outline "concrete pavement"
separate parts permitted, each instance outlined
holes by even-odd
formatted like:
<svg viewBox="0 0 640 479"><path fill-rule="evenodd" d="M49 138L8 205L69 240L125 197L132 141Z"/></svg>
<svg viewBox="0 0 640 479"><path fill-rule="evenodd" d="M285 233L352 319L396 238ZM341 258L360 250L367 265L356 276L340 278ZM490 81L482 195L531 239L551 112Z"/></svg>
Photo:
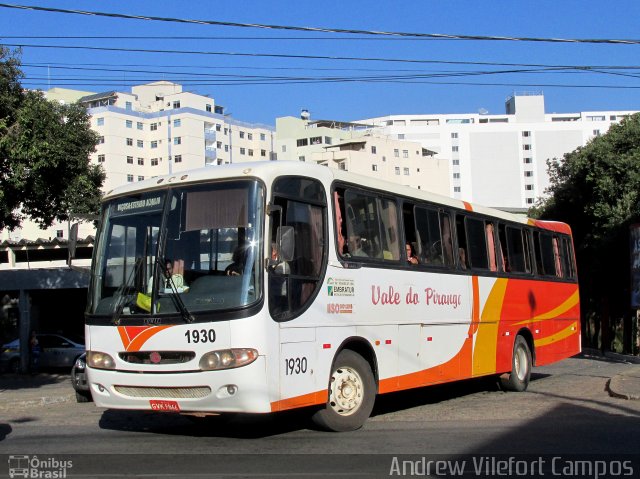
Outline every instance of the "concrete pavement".
<svg viewBox="0 0 640 479"><path fill-rule="evenodd" d="M41 373L34 375L0 374L0 416L6 410L25 410L36 407L46 407L58 403L75 402L75 393L68 374L52 373ZM596 350L586 350L582 353L584 358L616 362L626 364L625 369L620 373L611 378L608 385L610 396L630 400L640 400L640 357L629 356L612 353L603 354Z"/></svg>

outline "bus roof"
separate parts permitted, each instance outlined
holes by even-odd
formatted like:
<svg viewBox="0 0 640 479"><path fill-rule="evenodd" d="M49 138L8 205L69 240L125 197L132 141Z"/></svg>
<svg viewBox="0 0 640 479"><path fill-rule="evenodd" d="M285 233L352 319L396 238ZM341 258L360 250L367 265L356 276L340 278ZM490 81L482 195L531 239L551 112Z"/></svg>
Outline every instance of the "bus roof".
<svg viewBox="0 0 640 479"><path fill-rule="evenodd" d="M479 205L418 189L345 171L309 163L293 161L263 161L221 165L177 172L173 174L160 176L134 183L129 183L109 191L105 194L104 201L135 192L156 190L174 186L205 182L210 180L248 178L260 178L269 184L276 178L282 176L297 175L315 178L321 181L326 185L330 185L335 181L354 184L417 200L421 200L478 213L505 220L529 225L564 233L570 234L570 227L564 223L536 220L497 209Z"/></svg>

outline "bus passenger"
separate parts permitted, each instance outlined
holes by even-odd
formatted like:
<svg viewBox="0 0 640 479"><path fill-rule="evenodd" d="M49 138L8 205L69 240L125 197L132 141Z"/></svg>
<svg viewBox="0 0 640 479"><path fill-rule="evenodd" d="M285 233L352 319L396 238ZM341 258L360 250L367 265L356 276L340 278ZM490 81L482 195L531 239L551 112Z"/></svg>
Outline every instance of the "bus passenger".
<svg viewBox="0 0 640 479"><path fill-rule="evenodd" d="M407 242L405 248L406 250L407 262L414 265L419 264L419 260L417 256L414 251L413 245L409 242Z"/></svg>

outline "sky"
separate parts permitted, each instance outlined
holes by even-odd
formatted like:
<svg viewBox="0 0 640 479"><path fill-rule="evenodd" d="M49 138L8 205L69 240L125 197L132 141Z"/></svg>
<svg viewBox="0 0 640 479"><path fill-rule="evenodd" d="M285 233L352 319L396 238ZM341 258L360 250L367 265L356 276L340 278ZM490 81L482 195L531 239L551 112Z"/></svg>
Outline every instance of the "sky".
<svg viewBox="0 0 640 479"><path fill-rule="evenodd" d="M310 111L312 119L351 121L393 114L505 113L504 100L515 92L544 92L547 113L561 113L606 110L640 110L640 4L639 0L594 1L590 0L482 1L429 0L365 1L198 1L145 0L98 2L17 0L21 3L0 4L0 45L21 45L25 87L43 89L62 87L95 92L114 90L129 92L132 85L165 79L183 84L185 90L211 97L237 120L274 125L277 116L298 116L302 108ZM635 40L637 44L569 42L475 40L300 31L132 19L16 9L6 5L16 5L232 23L467 36L572 39Z"/></svg>

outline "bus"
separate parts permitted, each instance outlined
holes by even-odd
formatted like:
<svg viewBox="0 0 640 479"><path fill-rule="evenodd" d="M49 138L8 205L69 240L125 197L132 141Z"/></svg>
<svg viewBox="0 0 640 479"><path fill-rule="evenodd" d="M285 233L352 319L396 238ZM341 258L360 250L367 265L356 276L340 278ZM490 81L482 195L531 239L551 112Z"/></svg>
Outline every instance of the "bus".
<svg viewBox="0 0 640 479"><path fill-rule="evenodd" d="M105 195L94 251L86 317L87 376L96 406L117 409L165 411L197 416L236 413L269 413L305 407L319 427L335 432L359 429L370 416L376 395L493 374L508 390L525 391L533 368L580 353L579 293L570 226L563 223L540 221L319 165L274 161L207 168L154 178L114 189Z"/></svg>

